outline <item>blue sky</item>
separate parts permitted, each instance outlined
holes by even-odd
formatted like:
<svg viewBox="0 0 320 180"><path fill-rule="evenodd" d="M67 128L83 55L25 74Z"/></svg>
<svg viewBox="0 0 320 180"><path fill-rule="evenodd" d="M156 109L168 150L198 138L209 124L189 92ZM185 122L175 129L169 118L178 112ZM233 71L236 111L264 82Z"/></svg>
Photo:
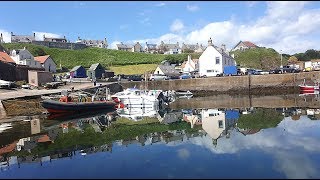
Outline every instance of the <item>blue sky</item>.
<svg viewBox="0 0 320 180"><path fill-rule="evenodd" d="M251 41L260 46L271 47L279 51L290 53L302 52L311 48L319 50L319 39L320 15L319 2L294 2L232 1L228 2L190 1L109 1L103 2L99 1L93 2L89 1L47 2L0 2L2 9L0 20L0 30L3 34L6 42L10 42L10 31L15 34L30 35L35 31L39 40L45 32L46 36L65 37L74 43L78 36L85 39L102 39L107 38L110 48L114 48L117 42L132 43L138 41L143 44L147 43L158 43L162 40L166 43L186 43L190 44L201 43L206 45L209 38L213 37L213 43L217 45L226 44L229 50L241 40Z"/></svg>

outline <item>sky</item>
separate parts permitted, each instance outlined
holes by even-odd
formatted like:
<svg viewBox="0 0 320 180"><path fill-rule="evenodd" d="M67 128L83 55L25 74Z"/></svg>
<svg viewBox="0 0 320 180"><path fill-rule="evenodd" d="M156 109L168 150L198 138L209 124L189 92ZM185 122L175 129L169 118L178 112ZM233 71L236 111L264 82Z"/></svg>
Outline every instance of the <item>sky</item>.
<svg viewBox="0 0 320 180"><path fill-rule="evenodd" d="M166 43L207 44L210 36L213 40L213 44L219 46L226 43L226 48L230 50L240 41L250 41L259 46L273 48L277 51L289 54L304 52L309 49L320 50L320 2L314 1L221 1L94 1L25 1L1 1L0 31L3 35L5 42L10 42L10 32L19 35L31 35L36 32L36 39L41 40L44 33L48 37L65 37L73 43L79 37L85 39L101 40L107 38L110 49L115 49L117 43L122 42L132 44L138 42L144 46L146 42L159 44L162 40Z"/></svg>

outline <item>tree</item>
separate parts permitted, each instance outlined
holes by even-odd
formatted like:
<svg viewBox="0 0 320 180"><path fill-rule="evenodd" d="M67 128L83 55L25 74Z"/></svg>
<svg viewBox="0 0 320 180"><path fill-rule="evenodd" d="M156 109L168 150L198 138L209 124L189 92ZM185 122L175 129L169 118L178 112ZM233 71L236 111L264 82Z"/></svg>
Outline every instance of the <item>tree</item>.
<svg viewBox="0 0 320 180"><path fill-rule="evenodd" d="M288 61L290 64L296 64L298 62L298 58L294 56L291 56Z"/></svg>

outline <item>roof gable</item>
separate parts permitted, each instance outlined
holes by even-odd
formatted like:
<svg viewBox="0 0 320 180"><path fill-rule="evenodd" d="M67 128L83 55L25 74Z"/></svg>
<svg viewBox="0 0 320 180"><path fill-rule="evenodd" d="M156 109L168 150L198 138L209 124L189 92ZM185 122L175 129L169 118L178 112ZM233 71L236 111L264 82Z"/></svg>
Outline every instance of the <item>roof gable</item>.
<svg viewBox="0 0 320 180"><path fill-rule="evenodd" d="M4 52L0 52L0 61L2 61L11 63L15 63L15 62L8 54Z"/></svg>
<svg viewBox="0 0 320 180"><path fill-rule="evenodd" d="M100 66L103 68L100 63L95 63L97 64L92 64L89 69L89 71L94 71L95 70Z"/></svg>
<svg viewBox="0 0 320 180"><path fill-rule="evenodd" d="M34 59L42 64L48 59L50 55L46 55L44 56L40 56L34 57Z"/></svg>
<svg viewBox="0 0 320 180"><path fill-rule="evenodd" d="M253 43L249 41L244 41L243 44L244 44L248 47L259 47Z"/></svg>
<svg viewBox="0 0 320 180"><path fill-rule="evenodd" d="M80 64L79 66L77 66L73 67L70 71L71 72L77 71L78 69L82 67L83 68Z"/></svg>
<svg viewBox="0 0 320 180"><path fill-rule="evenodd" d="M175 66L167 65L159 65L158 67L160 68L163 73L167 75L172 74L179 74L179 70L178 72L174 67Z"/></svg>

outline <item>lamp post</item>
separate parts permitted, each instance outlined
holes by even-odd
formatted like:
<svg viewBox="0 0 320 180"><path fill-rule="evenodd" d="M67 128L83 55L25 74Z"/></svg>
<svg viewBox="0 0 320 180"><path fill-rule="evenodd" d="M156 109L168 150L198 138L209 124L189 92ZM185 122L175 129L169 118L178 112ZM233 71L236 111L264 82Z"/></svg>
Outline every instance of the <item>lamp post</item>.
<svg viewBox="0 0 320 180"><path fill-rule="evenodd" d="M283 67L282 60L282 50L280 50L280 54L281 64L281 69Z"/></svg>

